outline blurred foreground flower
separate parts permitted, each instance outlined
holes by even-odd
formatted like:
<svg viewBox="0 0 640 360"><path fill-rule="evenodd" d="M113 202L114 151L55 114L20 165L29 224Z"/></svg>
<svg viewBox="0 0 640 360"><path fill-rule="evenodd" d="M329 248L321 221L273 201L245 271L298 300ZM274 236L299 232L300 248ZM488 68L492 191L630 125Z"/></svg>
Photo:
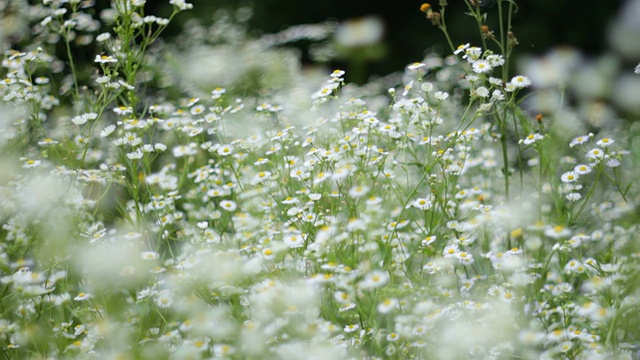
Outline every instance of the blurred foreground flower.
<svg viewBox="0 0 640 360"><path fill-rule="evenodd" d="M384 33L384 25L380 18L374 17L364 17L345 21L344 23L340 24L335 33L335 41L341 46L352 48L371 45L375 44L381 41Z"/></svg>
<svg viewBox="0 0 640 360"><path fill-rule="evenodd" d="M349 65L348 72L353 80L360 82L364 81L364 68L367 61L375 60L384 56L386 50L382 42L384 31L384 25L381 19L376 17L365 17L348 20L338 26L335 33L335 37L337 57L348 61Z"/></svg>

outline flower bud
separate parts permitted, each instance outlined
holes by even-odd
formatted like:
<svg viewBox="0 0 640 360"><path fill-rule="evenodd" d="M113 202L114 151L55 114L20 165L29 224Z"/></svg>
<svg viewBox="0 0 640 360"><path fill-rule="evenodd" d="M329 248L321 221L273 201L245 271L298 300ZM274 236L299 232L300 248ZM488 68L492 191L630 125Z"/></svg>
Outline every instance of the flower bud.
<svg viewBox="0 0 640 360"><path fill-rule="evenodd" d="M514 47L519 44L518 40L517 39L512 31L508 31L507 34L508 39L508 43L509 47Z"/></svg>
<svg viewBox="0 0 640 360"><path fill-rule="evenodd" d="M486 39L493 39L494 36L493 31L491 31L488 25L483 25L481 26L482 36Z"/></svg>

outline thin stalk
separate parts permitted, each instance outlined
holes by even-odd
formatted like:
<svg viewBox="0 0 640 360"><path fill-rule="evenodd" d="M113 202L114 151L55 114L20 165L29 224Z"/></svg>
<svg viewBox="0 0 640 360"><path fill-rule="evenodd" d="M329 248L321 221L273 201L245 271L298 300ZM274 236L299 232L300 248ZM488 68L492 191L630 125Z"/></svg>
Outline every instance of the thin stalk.
<svg viewBox="0 0 640 360"><path fill-rule="evenodd" d="M75 90L74 102L76 102L79 97L79 88L77 76L77 72L73 58L70 41L69 40L68 34L65 34L64 38L65 40L65 44L67 56L74 84L74 92Z"/></svg>
<svg viewBox="0 0 640 360"><path fill-rule="evenodd" d="M509 50L505 43L506 35L504 27L504 20L503 22L504 17L502 4L503 0L497 0L498 6L498 13L499 13L498 17L499 23L500 41L501 47L504 52L505 62L504 66L502 68L502 79L506 84L508 77L508 68Z"/></svg>
<svg viewBox="0 0 640 360"><path fill-rule="evenodd" d="M579 218L584 211L589 200L592 196L595 190L598 185L600 178L603 172L602 163L601 163L597 172L594 180L589 191L586 196L582 204L577 212L574 216L570 216L568 223L569 227Z"/></svg>
<svg viewBox="0 0 640 360"><path fill-rule="evenodd" d="M447 30L445 18L445 9L444 6L441 10L441 24L440 28L442 32L443 32L448 43L450 47L452 53L454 52L456 48L455 48Z"/></svg>
<svg viewBox="0 0 640 360"><path fill-rule="evenodd" d="M507 140L507 132L505 120L504 115L497 118L501 136L501 143L503 159L503 171L505 179L505 193L507 202L510 198L509 169L508 147Z"/></svg>

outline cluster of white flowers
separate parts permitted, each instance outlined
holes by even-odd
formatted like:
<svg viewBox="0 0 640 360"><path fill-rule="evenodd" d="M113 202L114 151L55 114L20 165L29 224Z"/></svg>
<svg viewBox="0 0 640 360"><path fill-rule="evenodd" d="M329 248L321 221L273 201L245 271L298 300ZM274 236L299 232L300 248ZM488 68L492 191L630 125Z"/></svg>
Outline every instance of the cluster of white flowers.
<svg viewBox="0 0 640 360"><path fill-rule="evenodd" d="M390 88L383 80L360 88L345 86L345 71L333 71L318 92L301 86L290 92L238 98L233 88L192 86L176 98L166 88L157 95L138 92L149 84L141 48L122 46L151 39L166 22L143 14L144 0L117 1L102 17L120 25L96 36L95 77L87 84L70 72L58 86L59 72L69 71L37 41L96 33L89 2L44 1L36 33L33 52L6 51L2 63L0 90L4 103L13 106L0 143L8 170L0 175L0 213L4 219L0 236L0 306L0 345L7 357L83 357L327 359L360 358L442 359L465 358L628 358L638 347L638 224L634 210L639 194L630 184L633 169L626 167L625 134L608 128L609 138L597 132L571 139L539 117L533 122L517 104L531 82L526 75L492 77L506 62L504 56L466 43L446 59L430 57L406 66L404 82ZM183 0L170 0L175 12L192 8ZM42 68L53 69L54 78L32 77ZM130 72L134 58L140 72Z"/></svg>

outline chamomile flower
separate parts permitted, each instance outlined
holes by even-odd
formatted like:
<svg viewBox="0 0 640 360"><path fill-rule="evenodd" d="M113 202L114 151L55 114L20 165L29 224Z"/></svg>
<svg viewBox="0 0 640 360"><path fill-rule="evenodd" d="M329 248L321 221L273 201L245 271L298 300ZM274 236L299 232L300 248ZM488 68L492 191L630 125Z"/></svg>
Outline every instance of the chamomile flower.
<svg viewBox="0 0 640 360"><path fill-rule="evenodd" d="M571 141L569 146L571 147L575 147L576 145L580 145L585 143L589 141L591 138L592 137L590 133L589 135L585 135L576 137Z"/></svg>
<svg viewBox="0 0 640 360"><path fill-rule="evenodd" d="M215 358L225 358L229 356L234 354L236 350L235 349L234 347L226 344L217 344L213 346L213 353Z"/></svg>
<svg viewBox="0 0 640 360"><path fill-rule="evenodd" d="M564 267L564 271L567 273L574 273L572 272L580 273L584 272L586 269L583 264L580 261L573 259L566 263Z"/></svg>
<svg viewBox="0 0 640 360"><path fill-rule="evenodd" d="M498 54L491 54L486 57L486 60L492 67L496 67L504 65L505 61L503 56Z"/></svg>
<svg viewBox="0 0 640 360"><path fill-rule="evenodd" d="M478 60L474 62L473 61L472 67L473 71L478 74L486 73L491 71L492 67L488 61L484 60Z"/></svg>
<svg viewBox="0 0 640 360"><path fill-rule="evenodd" d="M220 99L222 96L222 95L226 93L226 89L218 87L211 91L211 98L214 100Z"/></svg>
<svg viewBox="0 0 640 360"><path fill-rule="evenodd" d="M169 3L174 6L183 11L185 10L189 10L193 8L193 4L189 3L188 3L184 0L170 0Z"/></svg>
<svg viewBox="0 0 640 360"><path fill-rule="evenodd" d="M397 307L399 303L397 299L393 298L386 298L388 299L384 299L381 303L379 303L377 308L380 313L385 314L391 311Z"/></svg>
<svg viewBox="0 0 640 360"><path fill-rule="evenodd" d="M354 198L358 198L364 196L368 193L370 189L368 186L360 185L356 185L349 190L349 195Z"/></svg>
<svg viewBox="0 0 640 360"><path fill-rule="evenodd" d="M204 105L199 104L190 108L190 113L195 116L200 115L203 113L204 113L205 109L206 109Z"/></svg>
<svg viewBox="0 0 640 360"><path fill-rule="evenodd" d="M304 246L305 242L305 238L302 233L301 233L297 231L289 231L284 235L283 240L284 244L290 248L298 248Z"/></svg>
<svg viewBox="0 0 640 360"><path fill-rule="evenodd" d="M118 60L112 56L106 55L102 54L104 55L96 55L94 62L102 64L109 63L114 63L118 62Z"/></svg>
<svg viewBox="0 0 640 360"><path fill-rule="evenodd" d="M336 69L330 74L330 78L333 79L340 79L341 82L341 78L345 75L345 71L344 70Z"/></svg>
<svg viewBox="0 0 640 360"><path fill-rule="evenodd" d="M24 162L22 167L26 169L30 168L34 168L37 167L42 164L42 161L40 160L26 159Z"/></svg>
<svg viewBox="0 0 640 360"><path fill-rule="evenodd" d="M141 253L141 258L144 260L155 260L159 258L159 254L157 252L153 251L146 251Z"/></svg>
<svg viewBox="0 0 640 360"><path fill-rule="evenodd" d="M565 341L564 341L558 345L558 348L561 352L566 353L570 351L573 347L573 343L571 341L567 340Z"/></svg>
<svg viewBox="0 0 640 360"><path fill-rule="evenodd" d="M505 97L502 91L497 89L496 88L491 94L490 102L492 103L499 102L505 100Z"/></svg>
<svg viewBox="0 0 640 360"><path fill-rule="evenodd" d="M174 300L174 298L172 294L169 290L165 289L160 291L156 294L156 304L161 308L168 308L173 304Z"/></svg>
<svg viewBox="0 0 640 360"><path fill-rule="evenodd" d="M135 151L127 153L126 156L131 160L138 160L142 158L144 154L144 152L140 149L136 149Z"/></svg>
<svg viewBox="0 0 640 360"><path fill-rule="evenodd" d="M615 142L615 140L608 138L602 138L596 142L596 146L597 145L601 147L607 147L611 145Z"/></svg>
<svg viewBox="0 0 640 360"><path fill-rule="evenodd" d="M173 148L172 150L174 157L178 158L179 157L189 156L197 154L197 146L194 142L186 145L179 145Z"/></svg>
<svg viewBox="0 0 640 360"><path fill-rule="evenodd" d="M434 96L437 100L442 101L446 100L449 96L450 95L446 92L440 91L436 91L434 94Z"/></svg>
<svg viewBox="0 0 640 360"><path fill-rule="evenodd" d="M425 82L421 84L421 90L426 93L431 92L433 89L433 84L429 82Z"/></svg>
<svg viewBox="0 0 640 360"><path fill-rule="evenodd" d="M270 248L265 248L261 250L262 256L262 257L267 260L272 260L275 256L275 252Z"/></svg>
<svg viewBox="0 0 640 360"><path fill-rule="evenodd" d="M445 247L442 253L444 257L451 257L456 255L460 250L459 251L459 246L456 244L450 244L446 246Z"/></svg>
<svg viewBox="0 0 640 360"><path fill-rule="evenodd" d="M363 280L359 284L360 289L370 289L377 288L383 286L389 282L390 278L389 274L385 271L378 270L374 270L367 274Z"/></svg>
<svg viewBox="0 0 640 360"><path fill-rule="evenodd" d="M407 68L410 70L414 71L422 68L425 67L425 64L420 62L417 62L410 64Z"/></svg>
<svg viewBox="0 0 640 360"><path fill-rule="evenodd" d="M224 200L220 202L220 208L226 211L231 212L236 210L237 209L237 205L234 201L228 200Z"/></svg>
<svg viewBox="0 0 640 360"><path fill-rule="evenodd" d="M522 75L518 75L518 76L513 77L510 82L510 83L514 88L518 89L525 88L531 85L531 80L527 77Z"/></svg>
<svg viewBox="0 0 640 360"><path fill-rule="evenodd" d="M111 34L107 32L103 33L102 33L96 36L96 40L98 43L102 43L105 42L111 38Z"/></svg>
<svg viewBox="0 0 640 360"><path fill-rule="evenodd" d="M549 226L545 229L544 234L549 237L556 239L564 238L568 237L571 233L571 230L567 229L560 225L555 225L557 226Z"/></svg>
<svg viewBox="0 0 640 360"><path fill-rule="evenodd" d="M457 49L453 52L455 56L466 51L470 46L470 44L468 43L466 44L462 44L457 47Z"/></svg>
<svg viewBox="0 0 640 360"><path fill-rule="evenodd" d="M472 91L472 95L479 96L477 97L485 98L489 97L490 94L488 89L486 87L482 86L481 86Z"/></svg>
<svg viewBox="0 0 640 360"><path fill-rule="evenodd" d="M421 245L425 247L430 245L436 241L438 236L432 235L426 237L422 240Z"/></svg>
<svg viewBox="0 0 640 360"><path fill-rule="evenodd" d="M469 265L474 263L474 259L473 255L465 251L459 251L454 254L454 257L458 259L461 263L465 265Z"/></svg>
<svg viewBox="0 0 640 360"><path fill-rule="evenodd" d="M132 107L120 106L113 109L113 111L117 114L122 116L125 115L131 114L133 111Z"/></svg>
<svg viewBox="0 0 640 360"><path fill-rule="evenodd" d="M565 183L571 183L576 182L579 178L579 174L573 171L568 171L570 172L565 172L561 177L562 182Z"/></svg>
<svg viewBox="0 0 640 360"><path fill-rule="evenodd" d="M586 158L596 160L600 160L604 158L605 156L604 151L598 148L593 148L595 149L591 149L585 156Z"/></svg>
<svg viewBox="0 0 640 360"><path fill-rule="evenodd" d="M565 197L568 201L573 202L579 201L582 197L583 196L579 193L575 192L569 192Z"/></svg>
<svg viewBox="0 0 640 360"><path fill-rule="evenodd" d="M38 145L43 146L51 145L55 145L59 143L59 142L50 138L46 138L38 142Z"/></svg>
<svg viewBox="0 0 640 360"><path fill-rule="evenodd" d="M526 145L529 145L537 141L544 139L544 136L538 133L534 133L536 134L529 134L525 139L521 140L522 143Z"/></svg>
<svg viewBox="0 0 640 360"><path fill-rule="evenodd" d="M256 185L264 182L270 179L272 175L271 172L267 171L263 171L261 172L260 172L254 176L251 182L251 185Z"/></svg>
<svg viewBox="0 0 640 360"><path fill-rule="evenodd" d="M470 46L472 47L468 47L464 50L465 54L462 58L467 60L469 62L473 62L479 59L482 55L482 49L478 47L474 46Z"/></svg>
<svg viewBox="0 0 640 360"><path fill-rule="evenodd" d="M74 299L76 301L85 301L91 299L91 294L89 293L80 292Z"/></svg>
<svg viewBox="0 0 640 360"><path fill-rule="evenodd" d="M72 122L77 125L81 125L86 123L90 120L95 120L98 116L98 114L94 113L85 113L85 114L77 116L71 119Z"/></svg>
<svg viewBox="0 0 640 360"><path fill-rule="evenodd" d="M344 332L349 333L351 333L356 331L361 327L357 324L349 324L344 327Z"/></svg>
<svg viewBox="0 0 640 360"><path fill-rule="evenodd" d="M418 198L412 202L411 205L412 206L418 209L423 210L428 210L432 208L433 204L431 200L426 198Z"/></svg>
<svg viewBox="0 0 640 360"><path fill-rule="evenodd" d="M225 145L218 146L217 153L222 156L227 156L233 153L234 148L232 145L227 144Z"/></svg>
<svg viewBox="0 0 640 360"><path fill-rule="evenodd" d="M387 341L392 342L398 341L400 338L399 334L395 332L390 332L392 333L387 334L386 339Z"/></svg>
<svg viewBox="0 0 640 360"><path fill-rule="evenodd" d="M328 172L321 172L317 174L313 181L313 184L316 185L321 183L327 179L329 179L330 178L332 174Z"/></svg>
<svg viewBox="0 0 640 360"><path fill-rule="evenodd" d="M325 98L333 94L334 91L339 87L339 83L333 82L331 82L326 84L319 90L313 94L311 95L312 99L320 99Z"/></svg>
<svg viewBox="0 0 640 360"><path fill-rule="evenodd" d="M575 166L573 172L574 172L579 175L583 175L588 174L592 171L592 169L590 165L582 164L580 164Z"/></svg>

